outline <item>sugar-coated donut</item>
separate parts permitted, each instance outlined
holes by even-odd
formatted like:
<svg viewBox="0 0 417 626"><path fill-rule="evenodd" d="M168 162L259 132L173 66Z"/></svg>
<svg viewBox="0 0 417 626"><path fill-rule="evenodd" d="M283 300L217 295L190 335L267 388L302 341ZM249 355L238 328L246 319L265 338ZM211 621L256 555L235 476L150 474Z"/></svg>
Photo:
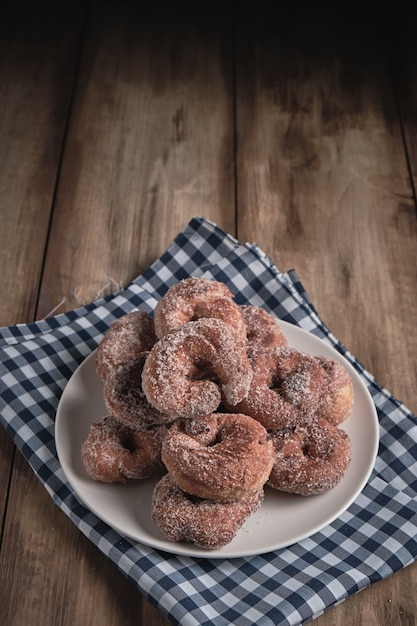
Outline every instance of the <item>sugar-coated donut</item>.
<svg viewBox="0 0 417 626"><path fill-rule="evenodd" d="M322 418L317 419L300 425L293 430L287 429L270 433L275 451L275 462L269 478L267 484L275 489L304 496L320 494L328 491L336 486L345 474L351 459L351 445L350 440L346 432Z"/></svg>
<svg viewBox="0 0 417 626"><path fill-rule="evenodd" d="M231 542L248 517L261 506L264 495L263 490L256 492L245 499L237 502L225 503L196 498L182 491L168 473L155 485L152 501L152 519L169 541L176 542L185 541L207 550L218 549Z"/></svg>
<svg viewBox="0 0 417 626"><path fill-rule="evenodd" d="M353 385L348 370L338 361L322 356L312 356L290 347L278 321L269 313L257 306L237 304L230 289L219 281L195 277L180 281L168 290L155 307L153 317L139 310L126 314L111 324L96 351L96 371L103 383L103 392L107 415L93 423L81 448L81 461L91 479L107 483L127 483L167 472L155 487L152 499L152 519L169 541L186 541L208 550L221 548L233 539L248 517L262 505L265 485L279 491L306 496L324 493L336 486L345 474L351 461L351 444L347 433L337 426L351 413L353 405Z"/></svg>
<svg viewBox="0 0 417 626"><path fill-rule="evenodd" d="M253 373L245 348L245 340L229 325L218 319L210 318L189 322L158 340L147 357L142 373L142 388L149 402L163 413L173 416L193 417L212 413L219 407L222 392L228 402L233 406L243 399L248 393Z"/></svg>
<svg viewBox="0 0 417 626"><path fill-rule="evenodd" d="M142 373L147 353L143 353L109 372L104 383L103 396L108 413L126 426L135 430L143 430L150 426L170 422L171 418L161 412L149 403L142 389Z"/></svg>
<svg viewBox="0 0 417 626"><path fill-rule="evenodd" d="M248 350L251 351L261 348L271 348L287 346L288 342L275 317L262 308L251 305L240 305L240 309L246 324L247 346Z"/></svg>
<svg viewBox="0 0 417 626"><path fill-rule="evenodd" d="M162 459L171 476L182 490L197 497L224 502L231 502L246 498L250 495L262 489L270 474L275 458L273 446L265 430L260 423L248 416L236 414L222 414L218 413L206 420L199 417L201 424L207 424L207 430L204 441L193 435L192 431L195 426L187 427L188 420L177 420L168 430L162 446Z"/></svg>
<svg viewBox="0 0 417 626"><path fill-rule="evenodd" d="M166 432L166 426L159 426L138 432L128 428L111 416L107 416L91 424L88 436L81 447L81 456L84 467L91 478L95 480L107 483L125 483L150 477L163 467L161 459L161 451L162 441Z"/></svg>
<svg viewBox="0 0 417 626"><path fill-rule="evenodd" d="M144 311L136 310L124 315L112 323L98 346L96 354L96 370L99 377L104 381L109 373L120 365L124 365L127 361L138 356L141 353L149 351L156 339L153 319Z"/></svg>
<svg viewBox="0 0 417 626"><path fill-rule="evenodd" d="M269 430L295 426L309 417L325 416L336 424L336 419L331 419L332 411L339 422L346 418L352 407L353 395L351 379L342 366L325 357L315 357L291 348L260 349L250 355L254 373L248 396L235 406L234 410L250 415L259 421ZM346 372L343 376L341 370Z"/></svg>
<svg viewBox="0 0 417 626"><path fill-rule="evenodd" d="M306 407L308 412L324 417L334 424L339 424L347 418L353 408L353 386L351 378L348 372L340 362L325 356L311 356L297 350L288 348L289 349L279 351L276 363L275 375L277 379L281 380L280 392L283 397L296 405ZM308 384L304 385L304 394L298 395L304 376Z"/></svg>
<svg viewBox="0 0 417 626"><path fill-rule="evenodd" d="M352 411L354 398L353 385L351 377L345 367L337 360L324 357L319 357L319 361L324 371L326 378L325 393L322 394L318 415L326 419L335 425L342 423L348 417Z"/></svg>
<svg viewBox="0 0 417 626"><path fill-rule="evenodd" d="M181 281L172 286L156 305L154 312L154 320L156 333L159 338L171 331L189 322L204 318L217 318L233 326L238 333L245 337L246 332L245 323L238 305L233 300L233 294L225 284L214 280L198 277L192 277Z"/></svg>

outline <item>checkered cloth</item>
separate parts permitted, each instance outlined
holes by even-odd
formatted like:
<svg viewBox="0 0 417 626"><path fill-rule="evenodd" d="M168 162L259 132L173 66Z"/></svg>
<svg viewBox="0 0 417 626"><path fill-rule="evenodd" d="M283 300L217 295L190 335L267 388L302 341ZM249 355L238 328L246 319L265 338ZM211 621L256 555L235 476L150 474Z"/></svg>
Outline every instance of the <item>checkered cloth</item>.
<svg viewBox="0 0 417 626"><path fill-rule="evenodd" d="M282 274L259 248L253 244L240 245L211 222L194 217L157 262L122 291L76 310L34 323L0 329L0 418L3 425L55 502L83 532L173 624L258 626L305 623L354 593L413 562L417 555L417 429L415 417L375 381L323 324L294 272ZM375 468L366 487L350 507L334 522L309 538L287 548L256 556L226 560L200 559L163 553L121 536L92 513L77 499L68 483L57 458L54 437L54 422L59 399L68 380L79 365L97 346L112 321L138 307L150 313L170 285L191 275L208 277L225 282L235 295L238 303L249 303L266 308L279 318L298 325L332 345L350 361L365 383L376 405L380 424L380 447Z"/></svg>

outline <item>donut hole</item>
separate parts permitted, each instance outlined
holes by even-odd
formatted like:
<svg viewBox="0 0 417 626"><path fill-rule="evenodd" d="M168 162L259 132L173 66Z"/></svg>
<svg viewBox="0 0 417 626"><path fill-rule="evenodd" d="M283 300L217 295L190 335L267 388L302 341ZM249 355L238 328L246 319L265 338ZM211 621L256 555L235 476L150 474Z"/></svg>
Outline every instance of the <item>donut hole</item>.
<svg viewBox="0 0 417 626"><path fill-rule="evenodd" d="M200 360L195 362L189 372L188 377L190 381L202 381L206 380L219 384L219 379L213 368L212 363L208 361L204 360Z"/></svg>
<svg viewBox="0 0 417 626"><path fill-rule="evenodd" d="M204 499L189 493L183 492L183 493L186 498L191 504L196 505L200 504Z"/></svg>
<svg viewBox="0 0 417 626"><path fill-rule="evenodd" d="M224 442L225 437L224 439L223 432L221 431L217 431L215 435L215 437L211 443L209 443L207 447L213 447L218 445Z"/></svg>
<svg viewBox="0 0 417 626"><path fill-rule="evenodd" d="M120 442L123 448L127 450L128 452L133 453L137 450L137 443L133 435L125 432L121 438Z"/></svg>
<svg viewBox="0 0 417 626"><path fill-rule="evenodd" d="M202 315L200 311L194 311L192 315L188 318L188 321L197 321L203 317L205 317L206 316Z"/></svg>
<svg viewBox="0 0 417 626"><path fill-rule="evenodd" d="M312 425L305 433L301 441L301 449L304 455L312 459L326 459L332 456L335 446L334 440L327 436L327 432L319 429Z"/></svg>
<svg viewBox="0 0 417 626"><path fill-rule="evenodd" d="M121 398L139 398L144 399L144 395L142 390L141 381L142 372L146 356L145 354L142 354L135 359L116 369L111 376L108 377L106 383L106 389Z"/></svg>
<svg viewBox="0 0 417 626"><path fill-rule="evenodd" d="M247 339L250 343L254 341L256 339L257 335L256 331L254 329L252 330L247 329L247 331L246 335Z"/></svg>
<svg viewBox="0 0 417 626"><path fill-rule="evenodd" d="M270 390L279 395L281 394L283 382L284 382L282 378L278 377L274 377L271 381L269 386Z"/></svg>
<svg viewBox="0 0 417 626"><path fill-rule="evenodd" d="M312 446L310 441L306 440L301 443L300 449L301 448L302 455L310 458L314 458L318 455L314 453L314 446Z"/></svg>

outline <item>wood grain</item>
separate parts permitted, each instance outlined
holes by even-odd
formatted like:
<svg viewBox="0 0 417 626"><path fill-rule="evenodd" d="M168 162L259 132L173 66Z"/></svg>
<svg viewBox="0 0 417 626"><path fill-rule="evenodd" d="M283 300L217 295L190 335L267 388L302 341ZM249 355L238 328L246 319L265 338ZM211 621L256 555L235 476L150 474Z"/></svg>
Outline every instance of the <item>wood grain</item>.
<svg viewBox="0 0 417 626"><path fill-rule="evenodd" d="M158 256L193 215L202 213L233 233L235 223L232 98L229 18L212 12L195 15L190 23L183 12L171 14L164 27L157 10L142 15L140 7L116 7L114 3L100 3L91 7L80 52L80 66L64 149L36 318L76 306L118 289ZM83 623L84 616L94 616L95 623L118 623L122 611L124 623L137 623L162 624L166 622L88 541L82 542L82 555L73 547L78 532L52 504L48 508L48 520L53 520L59 538L49 549L54 558L46 563L43 558L45 496L29 470L25 475L33 498L22 500L21 479L13 482L10 492L7 520L20 520L19 527L6 524L2 559L9 583L4 592L3 612L24 624L30 614L33 621L37 602L42 608L42 624L56 624L57 613L63 624ZM17 592L23 564L28 557L32 564L30 575L24 579L27 591L23 600ZM29 546L30 554L18 555L10 538L17 535L22 546ZM41 597L37 597L39 581L45 577L46 566L47 578Z"/></svg>
<svg viewBox="0 0 417 626"><path fill-rule="evenodd" d="M114 3L99 2L92 7L81 58L81 66L65 150L42 286L39 314L46 314L62 302L63 310L116 290L126 284L157 258L193 215L205 214L231 232L235 229L234 192L232 69L230 22L228 15L209 8L198 13L190 12L187 4L166 5L162 16L157 2L153 8L129 3L116 7Z"/></svg>
<svg viewBox="0 0 417 626"><path fill-rule="evenodd" d="M0 98L1 102L0 131L0 174L1 219L0 240L1 292L9 294L1 306L0 324L4 325L32 320L34 316L54 194L77 61L83 13L78 3L68 3L42 10L43 2L36 6L23 4L2 12L0 31ZM56 80L65 75L66 80Z"/></svg>
<svg viewBox="0 0 417 626"><path fill-rule="evenodd" d="M417 89L414 32L416 23L409 18L393 22L389 13L369 22L338 7L335 13L301 12L298 7L268 14L270 3L259 3L258 10L247 13L240 3L168 3L101 2L52 4L43 0L38 3L23 2L0 21L0 206L2 221L0 236L1 289L0 323L28 322L81 304L124 286L154 260L194 214L206 216L243 241L254 241L268 253L282 271L295 268L327 325L388 389L415 411L417 274L415 260L417 220L415 196L417 145L415 141ZM57 508L3 431L0 435L0 509L3 521L0 560L0 623L9 626L32 625L114 624L163 626L168 623ZM416 564L350 598L315 621L321 626L355 623L370 626L401 626L415 624L417 568Z"/></svg>
<svg viewBox="0 0 417 626"><path fill-rule="evenodd" d="M4 519L6 511L10 479L12 471L12 466L15 450L12 442L7 433L2 429L0 429L0 483L2 487L0 491L0 519ZM3 534L3 527L0 533L0 546L1 546Z"/></svg>
<svg viewBox="0 0 417 626"><path fill-rule="evenodd" d="M0 622L6 626L29 624L33 626L49 626L83 624L113 624L165 626L167 622L116 569L80 532L56 506L43 488L22 456L19 453L14 469L8 513L6 520L4 558L2 554L2 585L0 589Z"/></svg>
<svg viewBox="0 0 417 626"><path fill-rule="evenodd" d="M417 406L413 388L417 373L414 351L417 339L416 313L417 291L415 252L417 229L415 202L396 106L396 97L387 66L388 49L381 45L381 32L376 36L362 24L334 19L327 22L322 16L305 20L287 14L285 20L267 18L263 12L260 19L242 17L239 38L237 73L237 119L238 234L241 239L252 238L268 252L282 270L296 268L320 314L334 332L383 384L415 411ZM347 623L373 625L414 623L415 600L411 590L417 576L415 565L397 574L395 578L381 582L316 620L321 626ZM414 127L408 121L405 134L412 141ZM412 109L405 106L411 120L416 124Z"/></svg>
<svg viewBox="0 0 417 626"><path fill-rule="evenodd" d="M242 25L237 71L238 193L238 234L241 239L252 238L272 256L282 270L295 268L322 317L336 335L383 384L415 410L417 403L410 384L417 374L413 347L417 338L415 245L417 234L414 196L409 177L392 85L389 79L384 51L378 38L362 24L346 23L344 17L327 22L318 18L271 21L262 13L258 21L251 15ZM408 345L399 350L406 336Z"/></svg>
<svg viewBox="0 0 417 626"><path fill-rule="evenodd" d="M417 122L415 113L417 104L417 69L414 61L417 53L417 44L415 36L415 30L417 26L417 20L416 11L409 8L402 13L404 20L392 9L384 21L383 30L387 43L387 59L391 79L394 86L397 100L399 121L403 132L407 160L413 187L414 196L416 196L417 182Z"/></svg>

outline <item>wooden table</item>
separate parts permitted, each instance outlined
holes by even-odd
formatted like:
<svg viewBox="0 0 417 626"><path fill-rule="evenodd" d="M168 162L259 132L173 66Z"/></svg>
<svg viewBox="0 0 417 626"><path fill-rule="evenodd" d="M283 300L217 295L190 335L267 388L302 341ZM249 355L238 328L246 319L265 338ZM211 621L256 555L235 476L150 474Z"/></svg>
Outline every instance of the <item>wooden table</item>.
<svg viewBox="0 0 417 626"><path fill-rule="evenodd" d="M415 22L407 12L381 13L367 21L342 9L333 15L297 10L269 12L271 3L256 3L256 11L238 3L180 3L74 2L20 3L0 19L0 209L1 325L27 322L70 309L125 285L157 258L194 214L208 217L243 242L255 241L283 271L295 268L319 312L332 331L394 395L416 412L417 277L416 260L417 92ZM129 584L53 503L2 429L0 433L0 509L3 521L0 566L0 623L10 626L167 624L164 618ZM417 571L416 564L356 595L316 620L320 626L349 623L384 626L415 623Z"/></svg>

